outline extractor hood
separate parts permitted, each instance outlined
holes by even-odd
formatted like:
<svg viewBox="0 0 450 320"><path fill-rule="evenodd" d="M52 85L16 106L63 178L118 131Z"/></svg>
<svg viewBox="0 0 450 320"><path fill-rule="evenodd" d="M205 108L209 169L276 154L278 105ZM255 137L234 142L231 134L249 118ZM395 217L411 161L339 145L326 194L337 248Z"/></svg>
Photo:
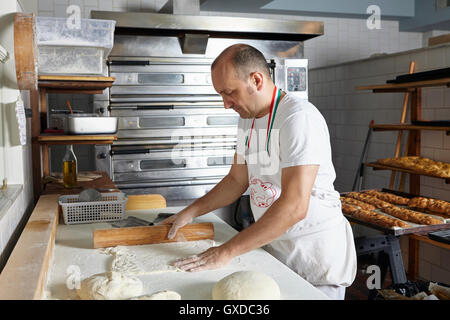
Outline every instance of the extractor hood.
<svg viewBox="0 0 450 320"><path fill-rule="evenodd" d="M285 20L216 16L186 15L178 15L159 13L137 12L93 11L90 12L93 19L107 19L116 21L115 34L138 35L176 36L183 39L187 34L192 40L197 34L200 42L206 38L229 38L267 40L304 41L324 34L324 22L308 21Z"/></svg>

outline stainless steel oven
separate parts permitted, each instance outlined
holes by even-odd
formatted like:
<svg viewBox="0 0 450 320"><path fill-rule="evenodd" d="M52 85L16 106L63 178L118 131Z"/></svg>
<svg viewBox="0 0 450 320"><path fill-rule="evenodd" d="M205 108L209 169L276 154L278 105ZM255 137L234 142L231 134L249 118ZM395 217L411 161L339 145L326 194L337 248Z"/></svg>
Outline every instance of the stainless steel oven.
<svg viewBox="0 0 450 320"><path fill-rule="evenodd" d="M182 31L170 21L172 15L105 12L93 12L92 17L117 20L114 46L108 59L109 75L116 78L105 101L101 96L93 102L96 110L104 116L114 116L119 118L118 140L111 146L96 145L96 165L98 170L107 171L119 188L130 194L149 193L159 193L169 200L195 199L203 195L211 189L229 172L236 146L237 125L239 117L234 111L224 109L221 97L215 91L211 83L210 66L215 57L224 49L234 43L247 43L256 47L264 54L271 69L273 80L282 88L307 97L307 62L303 57L303 45L302 41L263 39L253 39L246 33L247 39L231 37L222 32L216 34L209 29L207 35ZM143 27L129 26L143 17L148 17ZM178 16L177 21L184 23L183 16ZM176 30L179 34L171 34L170 30Z"/></svg>

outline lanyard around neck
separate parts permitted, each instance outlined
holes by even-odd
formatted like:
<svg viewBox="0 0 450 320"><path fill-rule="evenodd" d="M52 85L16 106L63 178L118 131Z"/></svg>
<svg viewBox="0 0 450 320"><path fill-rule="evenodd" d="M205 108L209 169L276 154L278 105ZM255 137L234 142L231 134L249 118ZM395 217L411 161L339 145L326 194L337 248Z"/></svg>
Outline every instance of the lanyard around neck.
<svg viewBox="0 0 450 320"><path fill-rule="evenodd" d="M267 131L266 146L266 150L269 151L268 149L270 138L270 136L277 109L280 101L281 95L281 90L279 89L275 86L273 93L270 107L270 111L268 120ZM247 135L246 142L245 142L248 149L250 148L250 143L253 130L255 121L254 117L252 124L249 135Z"/></svg>

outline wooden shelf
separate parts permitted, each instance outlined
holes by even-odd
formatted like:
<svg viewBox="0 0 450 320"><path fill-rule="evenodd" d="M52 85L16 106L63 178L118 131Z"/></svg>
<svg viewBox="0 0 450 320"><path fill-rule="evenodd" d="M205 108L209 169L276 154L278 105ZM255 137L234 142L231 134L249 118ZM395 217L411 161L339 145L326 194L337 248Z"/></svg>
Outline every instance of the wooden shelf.
<svg viewBox="0 0 450 320"><path fill-rule="evenodd" d="M445 178L438 176L421 173L417 172L413 170L402 168L384 165L383 164L375 163L371 162L373 163L366 163L363 165L370 167L371 167L375 170L385 170L398 171L412 174L419 175L427 176L436 178L445 179L445 183L450 184L450 178Z"/></svg>
<svg viewBox="0 0 450 320"><path fill-rule="evenodd" d="M95 94L101 94L104 89L111 87L113 82L115 81L115 77L91 76L73 76L51 75L38 75L38 87L41 89L45 89L46 93L72 93Z"/></svg>
<svg viewBox="0 0 450 320"><path fill-rule="evenodd" d="M442 131L446 131L446 135L450 135L450 127L446 126L425 126L421 125L403 124L369 124L370 128L374 129L374 131L384 131L405 130L427 130Z"/></svg>
<svg viewBox="0 0 450 320"><path fill-rule="evenodd" d="M376 93L377 92L407 92L416 90L417 88L428 87L445 86L450 87L450 78L444 78L440 79L432 80L401 83L389 84L378 85L360 86L356 86L354 90L371 90Z"/></svg>
<svg viewBox="0 0 450 320"><path fill-rule="evenodd" d="M87 181L77 181L77 186L69 189L64 187L62 183L58 181L50 180L46 176L45 180L43 194L57 194L61 195L70 194L76 194L85 189L92 188L97 188L101 192L118 192L120 191L114 183L106 172L98 171L89 171L85 172L79 172L79 178L86 175L99 176L98 178ZM102 191L109 189L111 191Z"/></svg>
<svg viewBox="0 0 450 320"><path fill-rule="evenodd" d="M64 145L71 144L111 144L118 139L116 135L65 135L45 134L41 134L37 139L40 144L52 145L56 145L60 144Z"/></svg>

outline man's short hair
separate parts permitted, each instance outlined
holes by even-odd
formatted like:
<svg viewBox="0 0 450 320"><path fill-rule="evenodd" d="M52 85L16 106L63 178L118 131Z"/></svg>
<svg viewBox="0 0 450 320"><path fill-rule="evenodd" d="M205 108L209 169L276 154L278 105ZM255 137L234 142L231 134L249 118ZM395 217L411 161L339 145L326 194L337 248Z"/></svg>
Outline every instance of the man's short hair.
<svg viewBox="0 0 450 320"><path fill-rule="evenodd" d="M257 49L249 45L245 44L237 44L229 47L224 50L214 61L211 66L212 70L218 62L224 59L228 55L237 75L241 80L245 80L249 77L252 72L262 72L265 76L270 77L270 70L266 60L263 54Z"/></svg>

